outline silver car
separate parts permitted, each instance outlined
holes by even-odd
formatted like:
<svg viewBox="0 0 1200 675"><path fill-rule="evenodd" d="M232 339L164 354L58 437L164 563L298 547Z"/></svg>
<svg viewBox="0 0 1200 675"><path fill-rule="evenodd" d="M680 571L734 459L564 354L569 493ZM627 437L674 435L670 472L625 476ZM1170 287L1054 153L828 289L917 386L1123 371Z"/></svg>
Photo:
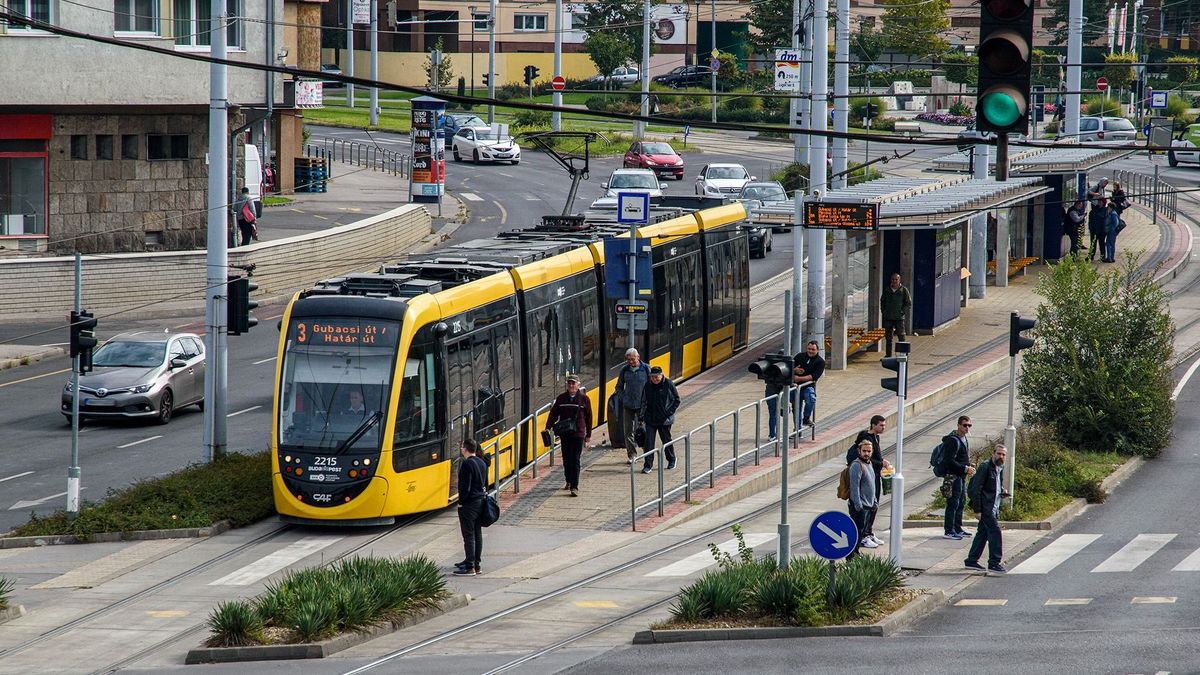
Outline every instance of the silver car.
<svg viewBox="0 0 1200 675"><path fill-rule="evenodd" d="M91 417L153 418L158 424L167 424L177 408L194 404L203 409L204 383L206 365L204 345L200 337L190 333L139 331L121 334L107 341L93 353L93 371L80 377L80 419ZM70 421L73 395L72 385L69 381L62 391L61 412Z"/></svg>

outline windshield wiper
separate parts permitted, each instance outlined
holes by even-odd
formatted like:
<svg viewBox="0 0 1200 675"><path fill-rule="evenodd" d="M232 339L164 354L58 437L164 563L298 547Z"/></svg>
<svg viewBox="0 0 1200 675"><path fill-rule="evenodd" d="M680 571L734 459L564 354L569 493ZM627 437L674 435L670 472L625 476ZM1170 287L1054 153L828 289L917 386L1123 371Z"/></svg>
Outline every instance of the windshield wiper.
<svg viewBox="0 0 1200 675"><path fill-rule="evenodd" d="M331 454L339 455L356 442L382 418L382 413L379 411L375 411L362 422L355 430L352 434L338 444Z"/></svg>

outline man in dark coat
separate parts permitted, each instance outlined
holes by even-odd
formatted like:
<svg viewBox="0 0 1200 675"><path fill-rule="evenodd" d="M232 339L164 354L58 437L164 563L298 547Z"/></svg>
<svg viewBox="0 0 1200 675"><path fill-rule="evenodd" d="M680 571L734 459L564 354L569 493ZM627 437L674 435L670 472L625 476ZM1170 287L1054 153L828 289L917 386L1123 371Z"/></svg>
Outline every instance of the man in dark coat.
<svg viewBox="0 0 1200 675"><path fill-rule="evenodd" d="M998 444L994 449L991 458L981 463L976 477L972 479L972 488L973 502L972 507L978 511L980 519L968 554L964 562L965 567L973 569L984 569L978 562L986 542L989 558L987 569L991 573L1003 574L1007 571L1002 564L1002 536L998 520L998 513L1002 497L1006 496L1002 487L1004 467L1007 451L1004 445Z"/></svg>
<svg viewBox="0 0 1200 675"><path fill-rule="evenodd" d="M653 366L650 370L648 381L645 386L641 414L645 424L645 451L649 452L654 449L657 436L665 446L672 441L671 427L674 422L674 415L681 401L674 384L664 375L661 367ZM674 469L676 465L676 456L673 447L665 447L665 458L667 462L666 469ZM651 473L654 461L654 454L646 455L642 473Z"/></svg>
<svg viewBox="0 0 1200 675"><path fill-rule="evenodd" d="M969 463L969 447L967 436L972 425L970 416L959 416L956 430L942 438L942 464L944 471L944 482L950 485L949 494L946 494L946 506L944 516L944 538L959 540L970 534L962 528L962 519L965 506L965 479L974 473L975 469Z"/></svg>

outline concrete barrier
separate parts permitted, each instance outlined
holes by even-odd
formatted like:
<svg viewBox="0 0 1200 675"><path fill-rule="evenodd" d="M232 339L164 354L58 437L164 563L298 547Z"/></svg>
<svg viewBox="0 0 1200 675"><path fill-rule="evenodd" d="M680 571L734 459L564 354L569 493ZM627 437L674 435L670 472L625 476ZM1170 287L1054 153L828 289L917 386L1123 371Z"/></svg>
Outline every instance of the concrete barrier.
<svg viewBox="0 0 1200 675"><path fill-rule="evenodd" d="M318 279L367 268L380 259L407 252L431 233L431 216L422 206L408 204L357 222L291 238L261 242L229 250L229 266L255 265L254 278L263 297L284 294ZM86 255L82 259L83 307L100 315L134 311L144 307L152 314L164 307L203 307L206 251L198 250L166 252ZM74 257L58 257L0 260L0 286L9 290L0 297L0 316L8 320L66 316L74 304Z"/></svg>

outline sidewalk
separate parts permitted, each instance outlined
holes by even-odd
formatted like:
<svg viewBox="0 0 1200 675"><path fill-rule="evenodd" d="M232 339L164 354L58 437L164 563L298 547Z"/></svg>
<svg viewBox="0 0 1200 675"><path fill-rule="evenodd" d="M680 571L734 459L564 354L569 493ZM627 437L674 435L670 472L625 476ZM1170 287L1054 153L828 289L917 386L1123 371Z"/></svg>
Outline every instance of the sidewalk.
<svg viewBox="0 0 1200 675"><path fill-rule="evenodd" d="M933 394L926 405L935 405L983 377L1005 370L1007 359L1007 317L1012 309L1033 316L1040 301L1034 290L1044 266L1032 266L1003 288L988 286L985 300L971 300L958 319L932 336L913 336L909 365L909 405ZM630 530L630 473L623 448L602 447L607 432L598 428L592 439L598 446L584 452L579 498L571 498L562 491L561 468L522 477L520 495L508 490L502 496L503 524L551 528L565 527L613 531ZM879 368L877 351L854 354L845 371L827 370L818 387L815 442L807 428L798 447L790 452L793 470L806 470L830 457L841 455L871 414L895 415L895 395L880 388L879 377L889 374ZM724 364L678 385L683 404L672 431L677 438L717 417L763 397L764 385L745 370L761 353L782 348L781 336L751 347ZM638 511L638 529L644 531L681 521L745 497L778 482L779 459L768 450L757 467L751 458L744 460L736 477L728 467L719 473L711 489L706 481L694 483L690 503L684 503L682 491L669 501L661 518L653 506ZM1144 210L1127 211L1128 227L1118 240L1119 253L1140 253L1142 268L1167 270L1182 261L1191 243L1185 227L1163 221L1154 229ZM777 333L782 323L782 291L791 282L785 275L756 288L752 296L751 345ZM692 438L693 477L710 469L709 434L706 428ZM638 505L654 500L658 491L657 465L651 474L634 473ZM731 457L733 442L732 421L717 430L713 450L719 465ZM678 468L664 474L666 491L684 483L683 447L677 446ZM752 422L738 431L741 453L755 447ZM759 438L765 444L767 433L764 407Z"/></svg>

